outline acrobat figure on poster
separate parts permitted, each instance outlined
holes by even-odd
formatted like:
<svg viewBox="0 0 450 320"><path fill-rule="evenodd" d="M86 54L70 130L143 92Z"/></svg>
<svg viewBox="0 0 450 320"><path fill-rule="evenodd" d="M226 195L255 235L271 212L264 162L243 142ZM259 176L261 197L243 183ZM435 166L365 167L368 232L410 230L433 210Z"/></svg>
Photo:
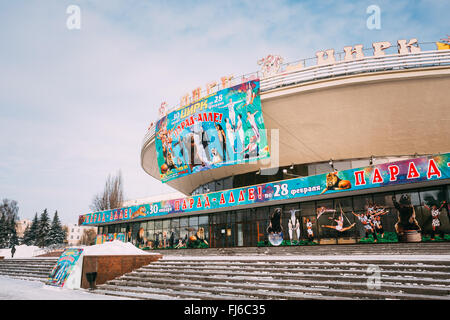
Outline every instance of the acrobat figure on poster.
<svg viewBox="0 0 450 320"><path fill-rule="evenodd" d="M289 220L288 223L288 229L290 241L292 241L293 227L291 220Z"/></svg>
<svg viewBox="0 0 450 320"><path fill-rule="evenodd" d="M190 168L191 172L193 170L194 166L200 165L205 166L205 162L204 162L200 153L197 144L196 146L194 135L190 135L190 143L188 159L189 158L188 164Z"/></svg>
<svg viewBox="0 0 450 320"><path fill-rule="evenodd" d="M306 218L307 237L309 242L313 242L314 238L314 233L312 228L313 226L313 224L309 218Z"/></svg>
<svg viewBox="0 0 450 320"><path fill-rule="evenodd" d="M245 136L243 128L242 117L242 115L240 114L238 114L238 118L237 125L235 132L236 132L239 138L241 145L242 148L244 148Z"/></svg>
<svg viewBox="0 0 450 320"><path fill-rule="evenodd" d="M300 225L299 221L295 215L297 211L301 211L297 209L291 209L290 212L291 216L288 222L289 234L290 239L292 242L293 236L293 231L295 230L297 236L297 240L300 240Z"/></svg>
<svg viewBox="0 0 450 320"><path fill-rule="evenodd" d="M439 217L441 212L440 211L444 206L446 203L446 201L443 201L440 207L438 208L436 204L432 204L431 209L427 204L423 203L423 205L426 209L430 211L432 219L432 231L431 240L435 240L435 235L438 231L442 237L440 238L444 238L444 234L440 229L441 224L440 219Z"/></svg>
<svg viewBox="0 0 450 320"><path fill-rule="evenodd" d="M180 237L178 241L178 243L175 247L175 248L179 249L177 248L181 248L185 246L186 246L187 240L187 233L184 238L184 239Z"/></svg>
<svg viewBox="0 0 450 320"><path fill-rule="evenodd" d="M378 240L374 228L375 230L375 228L371 220L368 212L366 211L365 213L357 214L356 213L352 211L352 213L355 217L359 218L358 219L362 224L364 228L365 234L365 238L367 238L368 239L370 234L372 234L374 238L374 242L377 242Z"/></svg>
<svg viewBox="0 0 450 320"><path fill-rule="evenodd" d="M381 219L381 215L373 215L372 223L374 226L374 230L376 234L380 234L382 239L383 237L384 239L384 230Z"/></svg>
<svg viewBox="0 0 450 320"><path fill-rule="evenodd" d="M211 150L212 160L212 164L217 164L223 162L223 160L219 153L218 152L216 148L212 148Z"/></svg>
<svg viewBox="0 0 450 320"><path fill-rule="evenodd" d="M190 142L192 133L188 133L184 138L180 136L178 141L173 143L172 146L174 148L177 146L179 146L178 160L177 161L179 167L180 167L186 164L189 164L189 158L188 154L190 149Z"/></svg>
<svg viewBox="0 0 450 320"><path fill-rule="evenodd" d="M230 98L228 103L223 106L219 107L220 108L228 108L228 118L230 119L233 130L236 126L236 119L235 110L234 106L239 102L233 102L231 98Z"/></svg>
<svg viewBox="0 0 450 320"><path fill-rule="evenodd" d="M334 209L329 209L324 206L320 206L322 207L318 207L316 211L317 217L318 220L323 213L327 213L331 212L334 213L337 211Z"/></svg>
<svg viewBox="0 0 450 320"><path fill-rule="evenodd" d="M244 159L248 159L253 158L259 156L259 146L257 142L257 137L253 136L251 136L249 144L239 153L244 154Z"/></svg>
<svg viewBox="0 0 450 320"><path fill-rule="evenodd" d="M199 164L201 163L203 166L209 164L208 154L207 153L205 148L205 144L207 146L206 138L204 130L201 124L199 123L195 123L191 128L193 135L194 139L194 143L199 157L200 162L195 163L194 165Z"/></svg>
<svg viewBox="0 0 450 320"><path fill-rule="evenodd" d="M334 221L338 224L334 226L332 225L321 225L322 228L330 228L340 232L344 232L352 228L356 223L351 224L349 226L345 227L344 226L344 215L347 220L350 223L350 222L346 216L345 216L343 211L341 208L340 212L341 210L340 216L336 219L329 217L329 219Z"/></svg>
<svg viewBox="0 0 450 320"><path fill-rule="evenodd" d="M256 121L255 116L258 111L256 111L253 113L252 113L249 111L247 111L247 121L249 122L252 129L257 142L261 141L260 140L260 135L258 127L256 123Z"/></svg>
<svg viewBox="0 0 450 320"><path fill-rule="evenodd" d="M222 127L221 124L217 123L215 125L217 131L219 144L222 148L222 158L225 163L230 157L228 157L227 152L228 154L227 147L227 140L225 132Z"/></svg>
<svg viewBox="0 0 450 320"><path fill-rule="evenodd" d="M245 105L248 106L252 104L255 97L256 96L254 92L253 91L251 83L249 83L247 88L246 95L246 101Z"/></svg>
<svg viewBox="0 0 450 320"><path fill-rule="evenodd" d="M367 207L367 212L368 212L370 216L375 216L384 215L390 212L386 209L386 208L378 206L377 204L370 202L368 202Z"/></svg>
<svg viewBox="0 0 450 320"><path fill-rule="evenodd" d="M229 119L228 118L224 121L226 121L226 136L228 140L229 145L232 151L236 153L235 144L235 137L234 130L231 124Z"/></svg>
<svg viewBox="0 0 450 320"><path fill-rule="evenodd" d="M173 151L172 146L172 139L169 135L168 131L167 130L167 124L165 120L163 123L162 121L161 127L157 135L157 140L158 138L161 142L162 146L162 152L164 160L164 163L162 166L162 173L166 173L164 172L174 167L174 164L172 155ZM164 169L164 164L165 164L166 167Z"/></svg>

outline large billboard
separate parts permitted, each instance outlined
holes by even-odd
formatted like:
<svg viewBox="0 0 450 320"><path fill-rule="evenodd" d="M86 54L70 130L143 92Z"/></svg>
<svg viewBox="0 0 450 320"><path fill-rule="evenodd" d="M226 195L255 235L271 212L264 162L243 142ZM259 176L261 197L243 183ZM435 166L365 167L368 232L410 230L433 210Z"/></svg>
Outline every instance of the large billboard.
<svg viewBox="0 0 450 320"><path fill-rule="evenodd" d="M318 195L377 188L387 186L397 185L421 182L450 179L450 153L439 155L422 157L358 168L321 174L313 176L303 177L251 186L208 193L177 199L158 202L88 214L80 217L79 224L84 225L133 220L176 213L199 213L205 210L218 209L239 209L239 205L246 205L258 203L265 203L269 205L274 201L303 198Z"/></svg>
<svg viewBox="0 0 450 320"><path fill-rule="evenodd" d="M260 100L260 80L252 80L217 92L196 102L169 113L157 122L155 140L157 159L161 181L166 182L193 173L228 165L233 165L266 158L270 156Z"/></svg>

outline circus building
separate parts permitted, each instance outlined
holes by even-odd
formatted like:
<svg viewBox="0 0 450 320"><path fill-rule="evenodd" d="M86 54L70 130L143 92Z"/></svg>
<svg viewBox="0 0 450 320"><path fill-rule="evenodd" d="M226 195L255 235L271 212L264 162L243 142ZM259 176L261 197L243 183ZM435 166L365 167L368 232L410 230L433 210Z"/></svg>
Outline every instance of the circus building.
<svg viewBox="0 0 450 320"><path fill-rule="evenodd" d="M143 140L140 160L144 173L178 190L178 194L107 211L90 213L80 216L80 225L98 226L98 243L115 239L130 241L144 249L163 249L321 245L333 244L450 241L450 114L450 45L445 42L421 42L416 39L401 39L395 42L375 42L368 49L361 45L344 46L342 50L318 51L314 57L285 64L281 56L271 55L257 61L260 71L237 77L229 75L196 89L181 98L177 107L161 103L158 119L154 119Z"/></svg>

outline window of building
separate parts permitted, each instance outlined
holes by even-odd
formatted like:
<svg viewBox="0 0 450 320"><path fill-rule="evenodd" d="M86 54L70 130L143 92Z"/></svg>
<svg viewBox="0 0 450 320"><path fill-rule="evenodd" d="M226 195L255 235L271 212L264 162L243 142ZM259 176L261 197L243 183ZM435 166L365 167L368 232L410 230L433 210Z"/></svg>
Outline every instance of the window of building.
<svg viewBox="0 0 450 320"><path fill-rule="evenodd" d="M189 227L188 232L189 230L189 236L195 235L198 230L198 216L192 216L190 217L189 218Z"/></svg>
<svg viewBox="0 0 450 320"><path fill-rule="evenodd" d="M171 220L169 219L165 219L167 220L163 220L163 230L164 230L168 231L166 230L170 229L170 224Z"/></svg>

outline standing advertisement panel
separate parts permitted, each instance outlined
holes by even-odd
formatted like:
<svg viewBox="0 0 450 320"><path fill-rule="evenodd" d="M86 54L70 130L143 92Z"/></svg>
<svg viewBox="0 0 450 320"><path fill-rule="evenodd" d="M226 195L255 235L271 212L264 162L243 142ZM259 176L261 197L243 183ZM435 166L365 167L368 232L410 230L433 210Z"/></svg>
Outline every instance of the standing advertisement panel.
<svg viewBox="0 0 450 320"><path fill-rule="evenodd" d="M81 255L82 255L83 249L79 249L69 248L64 251L59 258L56 264L52 270L47 280L46 284L59 287L63 287L69 277Z"/></svg>
<svg viewBox="0 0 450 320"><path fill-rule="evenodd" d="M264 159L270 157L266 132L261 108L259 80L253 80L228 88L224 89L170 113L159 120L156 125L155 144L161 181L166 182L189 174L220 167Z"/></svg>

